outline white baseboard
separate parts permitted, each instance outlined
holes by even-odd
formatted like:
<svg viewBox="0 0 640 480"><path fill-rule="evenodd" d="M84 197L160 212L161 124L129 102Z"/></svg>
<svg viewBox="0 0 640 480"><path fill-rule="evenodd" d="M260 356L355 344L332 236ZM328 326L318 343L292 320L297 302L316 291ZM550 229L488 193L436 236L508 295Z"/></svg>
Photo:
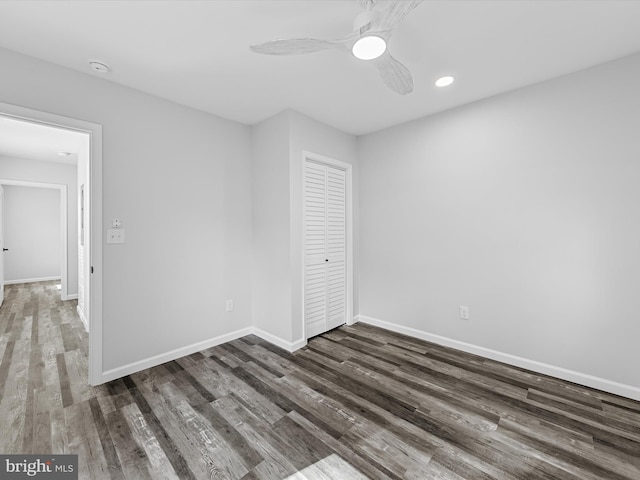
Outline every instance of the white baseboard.
<svg viewBox="0 0 640 480"><path fill-rule="evenodd" d="M252 334L289 352L293 352L307 345L307 339L301 339L293 342L289 342L281 338L255 327L247 327L242 329L223 335L201 342L196 343L119 367L103 372L100 383L104 383L177 359L242 337L248 335ZM77 311L88 332L88 322L78 306Z"/></svg>
<svg viewBox="0 0 640 480"><path fill-rule="evenodd" d="M273 344L287 351L292 352L301 348L305 346L307 343L306 339L301 339L294 342L289 342L281 338L264 331L256 327L252 327L252 333L257 336L268 342Z"/></svg>
<svg viewBox="0 0 640 480"><path fill-rule="evenodd" d="M68 295L64 298L62 298L63 301L72 300L77 300L78 298L78 294L71 294L69 295Z"/></svg>
<svg viewBox="0 0 640 480"><path fill-rule="evenodd" d="M61 280L61 276L56 276L52 277L45 277L25 279L13 280L4 280L4 284L6 285L13 284L18 284L31 283L49 281L57 280Z"/></svg>
<svg viewBox="0 0 640 480"><path fill-rule="evenodd" d="M288 351L293 352L302 348L307 345L308 342L307 339L300 339L292 343L291 342L291 347Z"/></svg>
<svg viewBox="0 0 640 480"><path fill-rule="evenodd" d="M82 310L79 305L76 308L78 314L84 326L86 331L89 332L89 326L88 321Z"/></svg>
<svg viewBox="0 0 640 480"><path fill-rule="evenodd" d="M359 314L355 320L406 335L494 360L575 383L632 399L640 401L640 388L634 386L623 384L605 379L555 366L494 350L433 334L423 331Z"/></svg>
<svg viewBox="0 0 640 480"><path fill-rule="evenodd" d="M200 342L196 343L161 354L154 356L103 372L100 383L105 383L170 361L219 345L239 338L254 333L252 327L245 328Z"/></svg>

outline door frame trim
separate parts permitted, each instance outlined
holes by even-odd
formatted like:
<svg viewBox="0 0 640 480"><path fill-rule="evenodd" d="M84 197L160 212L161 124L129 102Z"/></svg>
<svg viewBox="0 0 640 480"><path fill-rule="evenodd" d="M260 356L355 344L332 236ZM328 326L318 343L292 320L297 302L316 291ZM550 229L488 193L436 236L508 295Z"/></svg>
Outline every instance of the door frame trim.
<svg viewBox="0 0 640 480"><path fill-rule="evenodd" d="M0 102L0 115L20 120L88 134L89 142L88 174L90 187L88 236L90 249L89 265L94 269L94 273L89 275L88 287L89 309L87 313L89 327L88 384L97 385L103 383L102 340L103 335L102 314L103 281L102 214L103 195L102 180L102 125L64 116Z"/></svg>
<svg viewBox="0 0 640 480"><path fill-rule="evenodd" d="M40 188L57 189L60 194L60 218L61 240L61 255L60 259L61 263L60 267L61 271L61 300L64 301L77 298L77 295L71 296L68 295L68 205L68 185L43 182L25 181L21 180L0 178L0 185L5 186L13 186L33 188Z"/></svg>
<svg viewBox="0 0 640 480"><path fill-rule="evenodd" d="M346 325L354 325L353 298L353 266L354 252L353 229L353 165L342 161L308 151L303 151L300 181L301 203L301 215L299 233L300 237L300 248L301 278L298 286L301 300L301 307L302 339L294 343L304 342L306 345L307 338L305 316L305 298L304 279L305 261L304 238L305 192L304 180L307 161L339 169L345 171L346 217L346 295L345 315Z"/></svg>

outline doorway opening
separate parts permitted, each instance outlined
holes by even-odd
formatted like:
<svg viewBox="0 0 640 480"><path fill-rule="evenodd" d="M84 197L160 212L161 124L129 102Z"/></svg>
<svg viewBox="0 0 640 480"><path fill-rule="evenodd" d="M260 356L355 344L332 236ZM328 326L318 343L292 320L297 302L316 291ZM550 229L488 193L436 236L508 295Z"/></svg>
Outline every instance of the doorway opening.
<svg viewBox="0 0 640 480"><path fill-rule="evenodd" d="M73 247L73 239L69 240L69 230L73 231L73 208L69 206L68 185L0 178L0 186L3 190L3 208L0 212L0 240L3 250L4 258L0 259L0 299L2 299L2 285L53 280L60 280L60 296L62 301L76 299L77 295L77 276L73 274L73 266L77 266L68 254L77 251ZM0 172L5 171L4 158L0 156Z"/></svg>
<svg viewBox="0 0 640 480"><path fill-rule="evenodd" d="M0 157L12 159L29 158L43 161L37 162L44 167L27 169L17 161L12 163L2 171L0 184L18 186L33 186L59 189L61 221L61 230L66 237L61 246L66 252L61 265L61 296L62 300L78 299L78 313L89 332L88 357L88 383L93 386L102 383L102 192L102 134L101 125L13 105L0 103ZM48 155L67 157L77 162L77 174L70 187L69 183L47 181L47 175L52 175L45 163ZM76 250L70 263L69 244L77 244ZM68 222L73 215L77 222Z"/></svg>

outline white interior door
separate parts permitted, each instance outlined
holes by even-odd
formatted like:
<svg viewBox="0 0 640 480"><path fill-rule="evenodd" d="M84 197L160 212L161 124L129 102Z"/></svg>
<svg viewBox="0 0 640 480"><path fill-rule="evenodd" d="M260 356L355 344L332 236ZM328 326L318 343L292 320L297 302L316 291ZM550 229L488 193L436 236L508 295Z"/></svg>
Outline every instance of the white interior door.
<svg viewBox="0 0 640 480"><path fill-rule="evenodd" d="M346 322L347 293L346 270L346 172L338 168L306 160L304 180L305 191L304 230L305 268L304 276L305 328L307 338L320 334L341 325Z"/></svg>
<svg viewBox="0 0 640 480"><path fill-rule="evenodd" d="M5 249L4 244L4 190L2 185L0 185L0 248L3 250L0 250L0 307L3 303L4 297L4 253Z"/></svg>

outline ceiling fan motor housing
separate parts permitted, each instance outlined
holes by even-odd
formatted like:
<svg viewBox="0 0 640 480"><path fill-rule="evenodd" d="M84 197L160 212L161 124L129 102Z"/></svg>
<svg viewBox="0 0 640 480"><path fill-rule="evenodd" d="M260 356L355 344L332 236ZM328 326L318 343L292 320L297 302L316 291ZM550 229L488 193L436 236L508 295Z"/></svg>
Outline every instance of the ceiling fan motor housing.
<svg viewBox="0 0 640 480"><path fill-rule="evenodd" d="M364 27L373 21L378 17L378 13L372 10L368 10L359 14L355 19L353 24L353 28L354 32L358 32Z"/></svg>

